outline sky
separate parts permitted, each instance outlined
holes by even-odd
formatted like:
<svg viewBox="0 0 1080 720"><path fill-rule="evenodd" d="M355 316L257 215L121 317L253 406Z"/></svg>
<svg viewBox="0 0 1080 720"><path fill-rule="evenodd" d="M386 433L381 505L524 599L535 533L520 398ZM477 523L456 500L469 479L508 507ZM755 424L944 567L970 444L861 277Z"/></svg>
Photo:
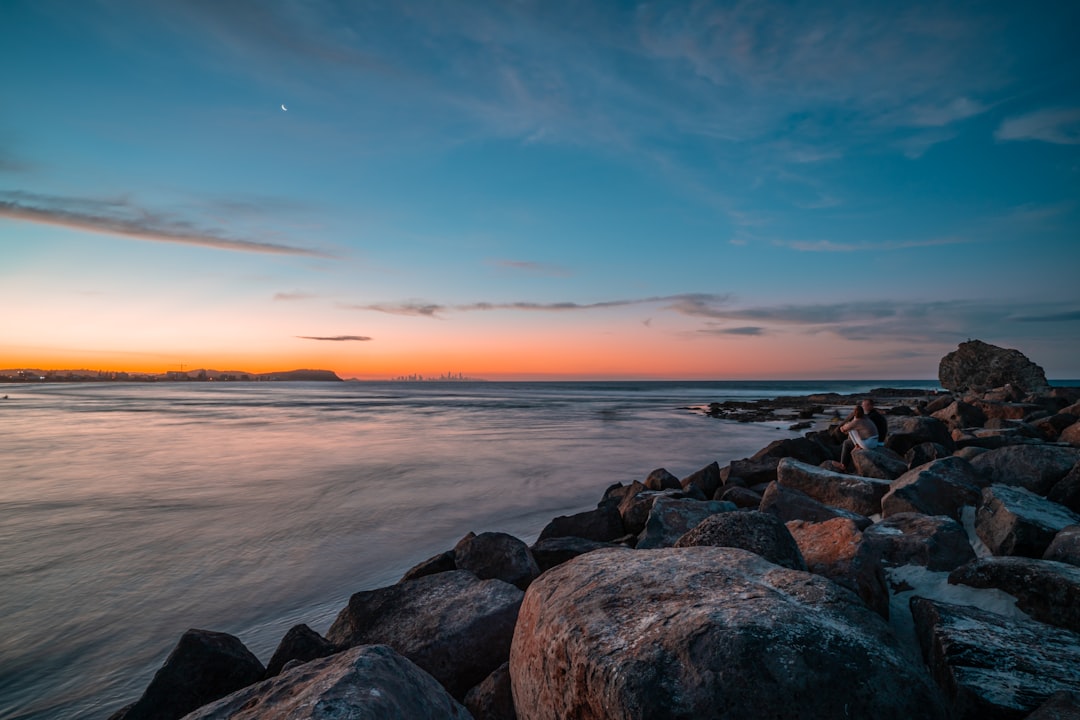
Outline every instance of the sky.
<svg viewBox="0 0 1080 720"><path fill-rule="evenodd" d="M933 379L941 357L969 338L1021 350L1055 380L1080 375L1080 2L714 2L230 0L1 0L0 25L0 367L77 368L158 372L199 367L253 372L320 367L360 380L451 373L489 379Z"/></svg>

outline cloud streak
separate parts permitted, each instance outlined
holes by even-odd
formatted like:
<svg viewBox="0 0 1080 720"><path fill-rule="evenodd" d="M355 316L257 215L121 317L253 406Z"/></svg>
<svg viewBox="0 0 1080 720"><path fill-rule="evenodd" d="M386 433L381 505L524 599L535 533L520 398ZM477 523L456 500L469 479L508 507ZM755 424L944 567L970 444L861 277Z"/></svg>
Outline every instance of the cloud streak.
<svg viewBox="0 0 1080 720"><path fill-rule="evenodd" d="M318 341L339 342L349 342L353 341L362 342L371 341L373 338L367 336L351 335L341 335L337 336L295 336L299 339Z"/></svg>
<svg viewBox="0 0 1080 720"><path fill-rule="evenodd" d="M1033 140L1056 144L1076 145L1080 143L1080 107L1073 108L1054 108L1040 110L1023 115L1006 119L999 127L995 134L995 138L1000 141L1014 141Z"/></svg>
<svg viewBox="0 0 1080 720"><path fill-rule="evenodd" d="M199 228L193 223L134 205L125 199L105 200L49 196L15 191L0 193L0 218L153 242L163 242L243 252L328 258L332 256L312 249L276 243L228 237L217 232Z"/></svg>
<svg viewBox="0 0 1080 720"><path fill-rule="evenodd" d="M508 311L560 313L586 311L655 304L661 304L674 311L684 314L705 313L710 309L729 300L729 296L718 294L684 294L680 295L660 296L583 303L568 301L544 303L521 301L496 303L492 302L478 302L466 304L447 305L409 300L401 303L353 304L340 305L343 309L371 311L404 316L439 317L448 312L475 312Z"/></svg>

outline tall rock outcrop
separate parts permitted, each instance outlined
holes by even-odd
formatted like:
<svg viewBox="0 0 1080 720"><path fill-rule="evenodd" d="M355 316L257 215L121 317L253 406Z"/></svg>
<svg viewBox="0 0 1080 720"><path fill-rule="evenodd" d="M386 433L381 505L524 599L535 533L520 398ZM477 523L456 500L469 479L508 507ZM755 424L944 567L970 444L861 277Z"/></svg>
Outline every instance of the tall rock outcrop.
<svg viewBox="0 0 1080 720"><path fill-rule="evenodd" d="M970 340L959 345L957 350L943 357L939 365L939 381L942 387L953 392L982 391L1007 385L1017 386L1028 392L1035 392L1049 386L1043 369L1017 350L998 347L978 340Z"/></svg>

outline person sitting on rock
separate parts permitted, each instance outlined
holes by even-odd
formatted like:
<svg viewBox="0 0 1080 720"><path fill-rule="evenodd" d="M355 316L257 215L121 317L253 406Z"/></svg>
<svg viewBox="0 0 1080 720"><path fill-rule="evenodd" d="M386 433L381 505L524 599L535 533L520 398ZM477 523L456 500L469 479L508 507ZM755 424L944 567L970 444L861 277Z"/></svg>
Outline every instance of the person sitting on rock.
<svg viewBox="0 0 1080 720"><path fill-rule="evenodd" d="M840 427L841 431L848 434L849 438L843 442L841 457L841 464L846 471L851 460L851 455L855 446L865 449L873 449L879 445L878 428L865 412L862 405L856 405L851 420Z"/></svg>

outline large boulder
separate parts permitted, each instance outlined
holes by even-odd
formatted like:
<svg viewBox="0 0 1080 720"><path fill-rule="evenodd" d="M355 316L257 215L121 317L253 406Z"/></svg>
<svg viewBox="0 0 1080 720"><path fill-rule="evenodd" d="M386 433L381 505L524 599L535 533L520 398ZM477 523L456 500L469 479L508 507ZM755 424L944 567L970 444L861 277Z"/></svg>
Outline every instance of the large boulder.
<svg viewBox="0 0 1080 720"><path fill-rule="evenodd" d="M120 716L124 720L175 720L204 705L261 680L265 672L263 665L237 638L229 634L197 629L191 629L184 633L162 666L156 673L140 698Z"/></svg>
<svg viewBox="0 0 1080 720"><path fill-rule="evenodd" d="M769 458L780 459L788 457L813 465L818 465L823 462L835 459L833 450L814 438L804 436L795 438L789 438L774 441L753 455L750 460L759 461Z"/></svg>
<svg viewBox="0 0 1080 720"><path fill-rule="evenodd" d="M418 718L446 720L471 720L469 713L445 691L433 677L386 645L370 645L358 647L331 657L310 662L276 677L240 691L187 715L185 720L327 720L348 718L358 720L414 720Z"/></svg>
<svg viewBox="0 0 1080 720"><path fill-rule="evenodd" d="M982 501L975 515L975 529L978 536L994 555L1015 555L1037 558L1043 555L1058 532L1070 525L1080 524L1080 516L1064 507L1037 495L1023 488L1004 485L993 485L983 491Z"/></svg>
<svg viewBox="0 0 1080 720"><path fill-rule="evenodd" d="M1080 720L1080 692L1060 691L1054 694L1034 712L1026 716L1025 720Z"/></svg>
<svg viewBox="0 0 1080 720"><path fill-rule="evenodd" d="M1061 562L1080 567L1080 525L1070 525L1058 532L1044 554L1043 559Z"/></svg>
<svg viewBox="0 0 1080 720"><path fill-rule="evenodd" d="M868 450L856 447L852 453L852 461L856 475L862 477L888 481L892 481L906 472L909 468L908 462L894 452L884 447ZM929 444L923 444L916 447L922 447ZM909 454L914 451L909 450Z"/></svg>
<svg viewBox="0 0 1080 720"><path fill-rule="evenodd" d="M688 493L682 490L652 491L644 489L644 485L635 482L618 507L618 511L621 517L623 527L626 534L639 535L644 529L652 510L653 504L658 498L683 499L692 499Z"/></svg>
<svg viewBox="0 0 1080 720"><path fill-rule="evenodd" d="M601 542L617 539L626 533L619 507L611 503L601 503L598 508L566 516L559 516L552 519L542 530L538 539L542 540L550 538L573 536Z"/></svg>
<svg viewBox="0 0 1080 720"><path fill-rule="evenodd" d="M706 518L717 513L731 512L737 509L733 503L721 501L702 501L679 498L661 497L654 502L645 528L636 545L636 549L652 549L672 546L683 536Z"/></svg>
<svg viewBox="0 0 1080 720"><path fill-rule="evenodd" d="M955 448L951 432L946 424L936 418L921 416L897 416L889 415L888 420L889 432L885 442L886 447L902 456L912 448L923 443L929 442L939 444L951 453Z"/></svg>
<svg viewBox="0 0 1080 720"><path fill-rule="evenodd" d="M979 559L954 570L949 574L949 582L979 588L996 588L1016 597L1018 608L1036 620L1080 633L1080 569L1071 565L1046 560L1017 557L989 557Z"/></svg>
<svg viewBox="0 0 1080 720"><path fill-rule="evenodd" d="M729 468L727 484L741 484L748 487L770 483L777 479L777 468L780 458L773 456L767 456L759 459L750 459L736 460L729 463Z"/></svg>
<svg viewBox="0 0 1080 720"><path fill-rule="evenodd" d="M510 643L523 592L511 584L498 580L480 580L469 571L457 570L429 576L379 589L355 593L329 629L327 639L343 648L366 644L387 644L431 674L457 699L508 659Z"/></svg>
<svg viewBox="0 0 1080 720"><path fill-rule="evenodd" d="M519 539L509 534L498 532L485 532L478 535L470 532L456 545L454 551L456 568L462 570L468 570L482 580L491 579L498 579L516 586L524 590L533 579L539 575L540 571L527 545Z"/></svg>
<svg viewBox="0 0 1080 720"><path fill-rule="evenodd" d="M983 391L1011 384L1032 393L1047 388L1048 383L1043 369L1031 361L1018 350L1001 348L978 340L971 340L960 344L956 350L943 357L939 364L938 378L942 387L952 392Z"/></svg>
<svg viewBox="0 0 1080 720"><path fill-rule="evenodd" d="M945 516L929 516L917 513L899 513L886 518L863 531L862 540L867 552L880 562L888 566L921 565L932 571L945 571L952 570L975 559L976 555L961 524L952 518Z"/></svg>
<svg viewBox="0 0 1080 720"><path fill-rule="evenodd" d="M775 482L769 485L761 499L759 510L774 515L786 523L793 520L802 520L810 522L821 522L836 518L844 518L850 520L860 529L868 527L872 522L868 517L846 510L826 505L803 492Z"/></svg>
<svg viewBox="0 0 1080 720"><path fill-rule="evenodd" d="M889 491L890 486L888 482L871 478L864 478L831 471L790 458L783 458L778 465L778 481L781 485L798 490L829 506L848 510L866 517L881 512L881 498Z"/></svg>
<svg viewBox="0 0 1080 720"><path fill-rule="evenodd" d="M1059 433L1058 441L1066 443L1074 447L1080 447L1080 422L1068 426Z"/></svg>
<svg viewBox="0 0 1080 720"><path fill-rule="evenodd" d="M647 552L608 550L586 554L541 576L527 591L511 649L510 672L518 716L521 720L633 718L702 720L751 717L805 717L944 718L940 696L922 669L902 651L885 623L845 590L822 578L777 566L752 553L735 548L691 547Z"/></svg>
<svg viewBox="0 0 1080 720"><path fill-rule="evenodd" d="M887 619L889 615L889 595L886 577L881 565L864 544L862 533L852 521L846 518L836 518L818 523L814 523L798 520L785 523L794 538L804 558L810 572L825 577L857 594L868 607Z"/></svg>
<svg viewBox="0 0 1080 720"><path fill-rule="evenodd" d="M266 667L265 677L269 678L280 674L286 664L296 661L305 662L330 656L337 651L336 646L317 633L305 624L298 624L290 629L283 638L276 649Z"/></svg>
<svg viewBox="0 0 1080 720"><path fill-rule="evenodd" d="M1012 619L971 606L951 604L914 596L910 603L917 636L927 663L935 680L951 701L955 718L963 720L992 720L1019 719L1038 707L1057 691L1080 690L1080 635L1034 621Z"/></svg>
<svg viewBox="0 0 1080 720"><path fill-rule="evenodd" d="M881 511L884 518L895 514L913 512L928 515L945 515L959 520L961 508L966 505L977 505L981 497L982 482L968 461L953 456L931 462L910 470L893 482L888 493L881 499Z"/></svg>
<svg viewBox="0 0 1080 720"><path fill-rule="evenodd" d="M1075 448L1041 444L1035 445L1026 444L1001 447L982 454L972 459L971 464L984 478L984 484L999 484L1019 486L1043 496L1080 461L1080 448Z"/></svg>
<svg viewBox="0 0 1080 720"><path fill-rule="evenodd" d="M807 565L800 552L797 543L782 521L773 515L760 512L726 512L708 517L677 541L676 547L710 546L739 548L753 552L776 564L796 570L807 570Z"/></svg>

